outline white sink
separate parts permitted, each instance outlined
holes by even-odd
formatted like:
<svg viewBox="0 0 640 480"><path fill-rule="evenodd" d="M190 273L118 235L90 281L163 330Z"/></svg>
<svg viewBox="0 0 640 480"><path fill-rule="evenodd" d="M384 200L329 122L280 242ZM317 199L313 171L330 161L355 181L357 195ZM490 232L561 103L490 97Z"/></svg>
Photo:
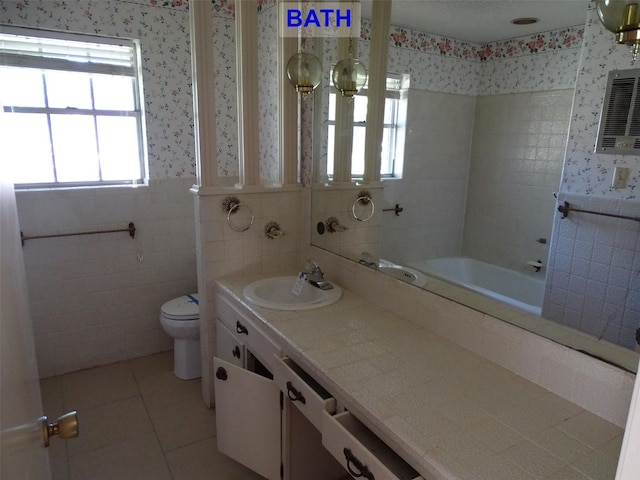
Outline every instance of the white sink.
<svg viewBox="0 0 640 480"><path fill-rule="evenodd" d="M281 310L304 310L318 308L332 304L338 301L342 295L341 287L329 281L333 288L328 290L323 290L304 281L299 296L292 292L297 280L297 276L277 276L255 281L245 287L243 291L244 297L255 305L270 309Z"/></svg>

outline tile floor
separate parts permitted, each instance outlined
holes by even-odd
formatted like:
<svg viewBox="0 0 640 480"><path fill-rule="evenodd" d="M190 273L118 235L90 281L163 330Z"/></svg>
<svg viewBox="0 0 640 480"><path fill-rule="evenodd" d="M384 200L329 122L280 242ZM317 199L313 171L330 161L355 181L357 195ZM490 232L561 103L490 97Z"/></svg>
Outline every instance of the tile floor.
<svg viewBox="0 0 640 480"><path fill-rule="evenodd" d="M50 450L53 480L257 480L263 478L216 451L215 413L202 402L200 380L182 381L172 374L173 362L172 351L44 379L41 383L44 411L53 420L65 411L78 410L80 437L71 440L52 439Z"/></svg>

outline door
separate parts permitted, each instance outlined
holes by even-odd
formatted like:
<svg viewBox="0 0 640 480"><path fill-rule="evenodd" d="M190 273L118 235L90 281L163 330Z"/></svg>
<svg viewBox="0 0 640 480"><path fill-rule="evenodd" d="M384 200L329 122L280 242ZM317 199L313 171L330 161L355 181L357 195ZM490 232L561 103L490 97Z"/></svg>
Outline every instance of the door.
<svg viewBox="0 0 640 480"><path fill-rule="evenodd" d="M44 448L40 418L43 414L36 361L34 341L26 288L26 280L13 185L7 181L6 160L0 163L0 435L0 478L33 480L46 480L51 478L48 456L48 451Z"/></svg>
<svg viewBox="0 0 640 480"><path fill-rule="evenodd" d="M269 480L279 480L281 460L281 424L280 391L273 380L233 365L214 356L214 381L217 436L217 445L219 451L251 469Z"/></svg>

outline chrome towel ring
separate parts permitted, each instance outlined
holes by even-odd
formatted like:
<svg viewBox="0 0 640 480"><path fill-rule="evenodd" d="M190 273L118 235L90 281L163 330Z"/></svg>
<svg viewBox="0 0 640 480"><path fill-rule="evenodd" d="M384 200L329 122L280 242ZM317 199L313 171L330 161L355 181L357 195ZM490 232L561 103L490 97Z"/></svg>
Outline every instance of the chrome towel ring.
<svg viewBox="0 0 640 480"><path fill-rule="evenodd" d="M352 214L355 219L362 222L369 221L367 220L371 219L375 211L375 205L369 192L363 189L358 195L352 206ZM358 204L364 206L369 205L371 206L369 214L366 216L359 217L356 211L356 207Z"/></svg>
<svg viewBox="0 0 640 480"><path fill-rule="evenodd" d="M231 229L235 231L242 232L246 231L253 225L255 218L252 208L246 203L241 203L237 197L227 197L223 202L223 207L227 210L227 214L226 219L228 224ZM231 215L237 213L241 207L248 209L250 215L250 219L248 224L242 225L238 225L234 223L231 219Z"/></svg>

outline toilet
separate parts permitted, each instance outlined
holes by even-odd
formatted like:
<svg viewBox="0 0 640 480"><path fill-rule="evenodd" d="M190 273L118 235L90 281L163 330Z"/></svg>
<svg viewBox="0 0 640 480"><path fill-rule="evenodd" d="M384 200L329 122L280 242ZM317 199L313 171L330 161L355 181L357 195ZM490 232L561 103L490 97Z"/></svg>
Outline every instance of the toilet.
<svg viewBox="0 0 640 480"><path fill-rule="evenodd" d="M179 297L166 302L161 306L160 319L161 326L166 333L174 338L174 375L184 381L201 377L200 342L199 301L198 293Z"/></svg>

